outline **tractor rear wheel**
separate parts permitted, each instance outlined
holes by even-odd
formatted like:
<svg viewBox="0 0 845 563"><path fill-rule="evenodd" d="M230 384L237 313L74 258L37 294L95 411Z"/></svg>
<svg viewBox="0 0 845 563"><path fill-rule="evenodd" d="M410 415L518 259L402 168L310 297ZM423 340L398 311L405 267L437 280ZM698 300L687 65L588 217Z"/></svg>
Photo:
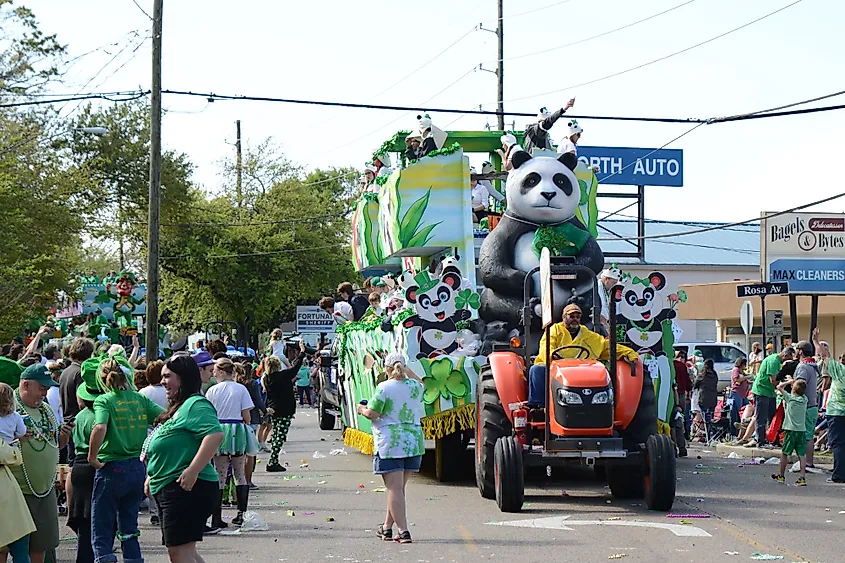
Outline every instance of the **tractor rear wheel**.
<svg viewBox="0 0 845 563"><path fill-rule="evenodd" d="M652 510L667 511L671 509L674 501L676 489L676 461L674 444L668 436L655 434L649 437L646 444L646 462L644 478L645 498L648 509Z"/></svg>
<svg viewBox="0 0 845 563"><path fill-rule="evenodd" d="M498 439L511 434L511 424L505 413L494 381L491 366L485 365L480 372L476 392L476 417L475 458L476 481L483 498L495 499L494 464L494 450Z"/></svg>
<svg viewBox="0 0 845 563"><path fill-rule="evenodd" d="M623 465L614 465L606 466L606 476L609 487L612 494L615 498L624 499L635 499L644 497L644 482L642 470L640 466Z"/></svg>
<svg viewBox="0 0 845 563"><path fill-rule="evenodd" d="M623 446L630 451L638 451L641 445L645 444L650 436L657 433L657 411L655 393L653 381L647 369L644 369L642 389L639 404L634 417L626 429L620 430L619 434L623 439Z"/></svg>
<svg viewBox="0 0 845 563"><path fill-rule="evenodd" d="M501 511L513 513L520 512L524 502L524 477L522 451L514 436L507 436L499 439L496 443L494 457L495 481L495 495L497 504Z"/></svg>

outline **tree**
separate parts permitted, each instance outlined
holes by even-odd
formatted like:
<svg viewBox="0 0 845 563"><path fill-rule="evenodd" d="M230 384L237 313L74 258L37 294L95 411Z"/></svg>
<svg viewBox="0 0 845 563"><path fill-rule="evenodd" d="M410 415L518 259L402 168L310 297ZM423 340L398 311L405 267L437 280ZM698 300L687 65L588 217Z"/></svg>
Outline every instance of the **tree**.
<svg viewBox="0 0 845 563"><path fill-rule="evenodd" d="M37 21L32 11L23 6L13 7L13 0L0 0L0 98L10 95L24 95L36 92L60 76L61 57L65 54L66 48L58 42L55 35L44 35L38 28Z"/></svg>

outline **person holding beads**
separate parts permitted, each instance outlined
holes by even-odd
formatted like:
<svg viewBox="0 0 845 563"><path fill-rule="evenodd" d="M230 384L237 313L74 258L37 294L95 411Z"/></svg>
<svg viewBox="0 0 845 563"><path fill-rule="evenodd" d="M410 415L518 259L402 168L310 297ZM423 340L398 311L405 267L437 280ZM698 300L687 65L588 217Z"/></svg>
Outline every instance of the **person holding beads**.
<svg viewBox="0 0 845 563"><path fill-rule="evenodd" d="M215 511L212 515L212 527L227 528L221 517L222 501L229 465L231 463L237 499L237 516L231 520L233 525L240 526L243 522L243 515L247 508L249 493L249 483L246 476L246 467L247 456L255 456L258 452L258 444L250 425L250 412L254 405L248 389L242 384L235 381L235 364L228 358L221 358L215 361L214 375L219 382L207 390L206 397L216 409L218 420L223 428L224 438L214 460L214 465L218 475L220 501L215 503Z"/></svg>
<svg viewBox="0 0 845 563"><path fill-rule="evenodd" d="M138 512L144 496L144 465L139 459L147 433L147 428L164 410L146 397L133 390L128 376L135 373L129 366L124 366L114 358L102 362L99 372L98 385L105 392L94 400L94 425L90 437L88 457L89 464L96 469L91 507L93 552L97 563L117 562L113 547L115 535L120 542L124 562L142 562L138 525Z"/></svg>
<svg viewBox="0 0 845 563"><path fill-rule="evenodd" d="M144 444L142 456L147 464L146 492L154 496L159 509L162 540L167 549L171 563L205 563L196 550L196 542L202 541L206 521L212 513L219 489L217 474L210 462L221 446L224 434L214 407L201 393L202 381L199 368L193 358L186 354L177 354L167 361L162 370L162 381L167 391L169 409L156 420L157 427Z"/></svg>
<svg viewBox="0 0 845 563"><path fill-rule="evenodd" d="M305 358L305 344L300 339L299 346L299 354L290 368L282 369L279 358L275 356L265 357L263 382L268 395L266 403L272 426L271 452L269 462L266 468L267 472L284 472L285 468L279 463L279 455L286 440L290 425L296 410L296 402L294 392L294 380Z"/></svg>

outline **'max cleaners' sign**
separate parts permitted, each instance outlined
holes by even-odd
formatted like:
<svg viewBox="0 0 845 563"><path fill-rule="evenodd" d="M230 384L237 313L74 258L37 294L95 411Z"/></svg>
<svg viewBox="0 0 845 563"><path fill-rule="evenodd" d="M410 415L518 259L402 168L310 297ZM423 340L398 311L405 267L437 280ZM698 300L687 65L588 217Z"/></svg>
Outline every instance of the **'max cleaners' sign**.
<svg viewBox="0 0 845 563"><path fill-rule="evenodd" d="M678 187L683 186L683 151L675 149L658 149L610 147L578 146L578 158L587 165L598 168L596 175L600 184L635 185L667 186Z"/></svg>
<svg viewBox="0 0 845 563"><path fill-rule="evenodd" d="M771 213L765 213L761 225L761 266L764 278L771 282L789 282L790 293L805 294L845 294L845 214L791 213L773 217L765 217Z"/></svg>

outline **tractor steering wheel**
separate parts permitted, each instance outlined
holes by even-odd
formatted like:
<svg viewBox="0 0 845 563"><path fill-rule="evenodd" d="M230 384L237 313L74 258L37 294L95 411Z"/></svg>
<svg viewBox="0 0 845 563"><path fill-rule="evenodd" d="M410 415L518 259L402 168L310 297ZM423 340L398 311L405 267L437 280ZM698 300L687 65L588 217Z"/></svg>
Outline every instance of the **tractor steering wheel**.
<svg viewBox="0 0 845 563"><path fill-rule="evenodd" d="M558 353L565 349L578 349L578 354L576 359L589 359L591 352L588 348L578 345L566 345L556 348L551 354L551 359L565 359ZM585 358L581 358L582 353L585 354Z"/></svg>

